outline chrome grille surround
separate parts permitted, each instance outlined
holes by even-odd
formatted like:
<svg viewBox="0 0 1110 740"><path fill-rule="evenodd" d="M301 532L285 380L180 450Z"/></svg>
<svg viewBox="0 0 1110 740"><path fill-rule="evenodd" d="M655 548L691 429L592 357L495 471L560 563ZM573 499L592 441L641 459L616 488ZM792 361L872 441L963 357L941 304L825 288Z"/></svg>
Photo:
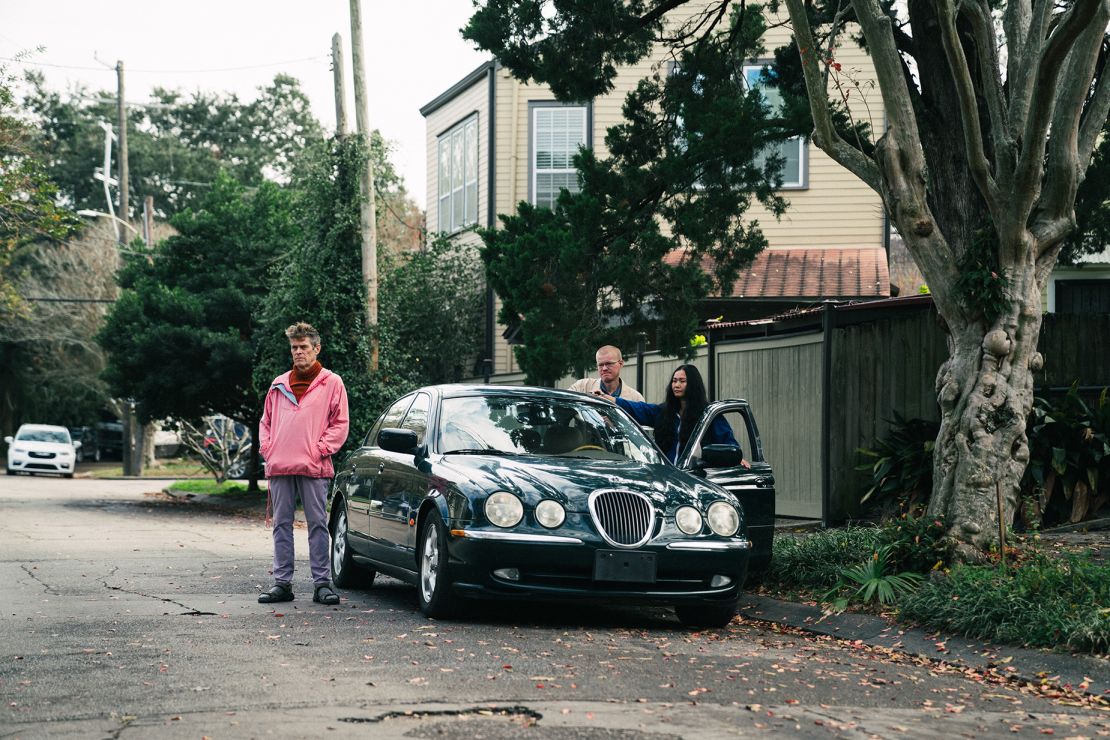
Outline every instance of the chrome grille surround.
<svg viewBox="0 0 1110 740"><path fill-rule="evenodd" d="M588 504L592 520L604 540L611 546L624 549L634 549L643 545L650 539L655 523L655 508L650 498L642 493L618 489L599 489L589 495Z"/></svg>

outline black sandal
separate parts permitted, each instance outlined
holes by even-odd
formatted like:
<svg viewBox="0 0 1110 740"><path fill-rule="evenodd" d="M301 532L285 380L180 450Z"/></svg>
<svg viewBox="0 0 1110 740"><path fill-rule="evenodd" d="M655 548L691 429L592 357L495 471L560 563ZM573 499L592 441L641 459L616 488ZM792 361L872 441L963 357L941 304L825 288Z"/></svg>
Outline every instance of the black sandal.
<svg viewBox="0 0 1110 740"><path fill-rule="evenodd" d="M321 584L316 586L313 598L314 602L326 605L336 605L340 603L340 596L335 592L330 584Z"/></svg>
<svg viewBox="0 0 1110 740"><path fill-rule="evenodd" d="M258 596L258 603L264 603L286 602L294 600L294 595L290 584L275 583L272 587Z"/></svg>

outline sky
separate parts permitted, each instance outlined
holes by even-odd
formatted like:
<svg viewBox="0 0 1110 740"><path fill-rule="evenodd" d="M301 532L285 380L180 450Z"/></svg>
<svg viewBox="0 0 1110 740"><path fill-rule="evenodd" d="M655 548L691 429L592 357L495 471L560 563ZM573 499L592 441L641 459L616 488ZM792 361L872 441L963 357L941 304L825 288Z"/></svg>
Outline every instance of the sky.
<svg viewBox="0 0 1110 740"><path fill-rule="evenodd" d="M102 3L85 0L0 0L0 63L14 73L31 66L44 72L49 87L60 91L78 82L94 90L116 90L115 61L124 62L126 99L136 103L148 102L150 89L157 86L188 91L231 92L248 101L280 71L298 77L318 119L330 131L336 122L330 39L337 31L343 36L349 128L355 125L348 0L239 0L175 2L124 0ZM414 200L424 208L426 197L425 123L419 109L490 57L462 39L459 31L474 10L471 0L362 0L362 11L370 121L394 146L392 158ZM17 54L41 47L22 64L9 61Z"/></svg>

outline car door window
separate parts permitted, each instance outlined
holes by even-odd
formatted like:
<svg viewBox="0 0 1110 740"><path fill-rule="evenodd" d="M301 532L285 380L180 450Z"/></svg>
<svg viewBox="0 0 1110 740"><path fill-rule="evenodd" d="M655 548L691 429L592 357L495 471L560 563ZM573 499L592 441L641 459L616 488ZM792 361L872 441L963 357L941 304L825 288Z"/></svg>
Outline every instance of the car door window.
<svg viewBox="0 0 1110 740"><path fill-rule="evenodd" d="M401 426L401 428L415 432L417 436L417 444L423 444L427 428L428 415L430 406L430 395L423 393L418 393L407 413Z"/></svg>
<svg viewBox="0 0 1110 740"><path fill-rule="evenodd" d="M709 444L721 444L734 443L739 445L745 459L750 460L755 448L750 432L750 426L743 410L738 408L733 408L718 413L708 420L698 437L692 444L691 458L702 458L702 446Z"/></svg>
<svg viewBox="0 0 1110 740"><path fill-rule="evenodd" d="M364 443L367 446L377 446L378 435L381 429L387 427L398 427L406 412L413 401L414 396L410 395L404 397L393 404L371 429Z"/></svg>

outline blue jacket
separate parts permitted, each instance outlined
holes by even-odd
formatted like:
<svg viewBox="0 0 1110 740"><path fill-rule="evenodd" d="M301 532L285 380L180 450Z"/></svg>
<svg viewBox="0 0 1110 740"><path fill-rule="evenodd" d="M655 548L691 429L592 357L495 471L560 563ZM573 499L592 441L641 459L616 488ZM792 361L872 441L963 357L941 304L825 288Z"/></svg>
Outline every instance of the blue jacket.
<svg viewBox="0 0 1110 740"><path fill-rule="evenodd" d="M656 428L667 413L667 407L663 404L652 404L644 402L636 402L617 397L616 401L619 406L630 413L639 423ZM726 444L739 445L724 415L719 415L714 421L704 442L706 444ZM675 431L672 449L662 451L673 464L681 452L679 447L681 436L681 417L675 413L673 422Z"/></svg>

